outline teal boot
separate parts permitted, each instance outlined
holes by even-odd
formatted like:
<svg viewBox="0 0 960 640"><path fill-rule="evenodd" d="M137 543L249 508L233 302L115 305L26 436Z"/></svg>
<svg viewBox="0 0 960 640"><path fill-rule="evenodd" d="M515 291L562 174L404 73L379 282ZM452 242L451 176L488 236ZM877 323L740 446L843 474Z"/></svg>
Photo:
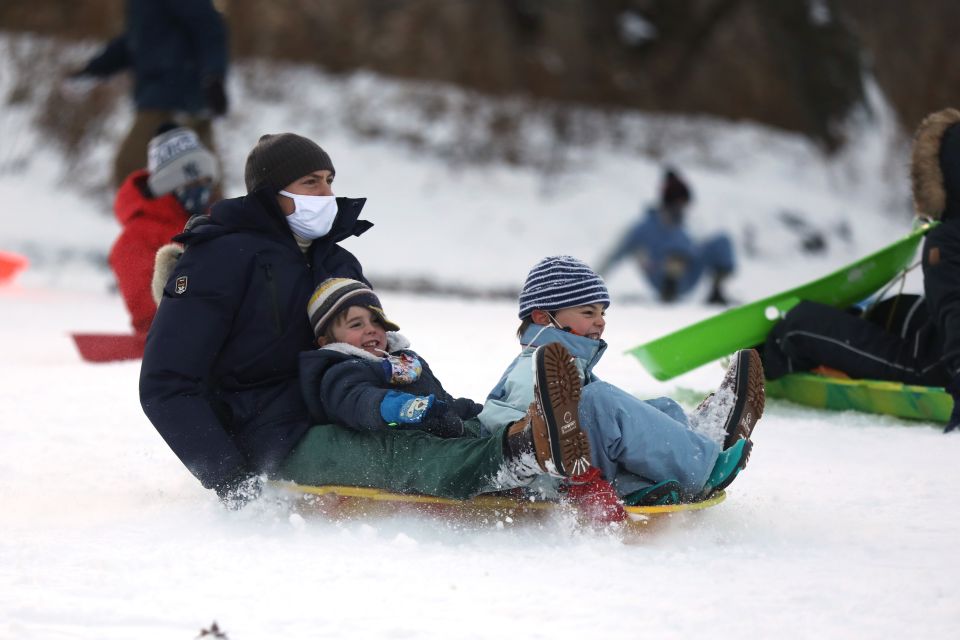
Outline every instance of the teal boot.
<svg viewBox="0 0 960 640"><path fill-rule="evenodd" d="M651 486L640 489L624 496L623 501L627 506L652 506L675 505L681 503L681 487L678 481L674 480L665 480Z"/></svg>
<svg viewBox="0 0 960 640"><path fill-rule="evenodd" d="M752 442L748 439L739 439L731 446L720 453L704 487L699 496L699 500L706 500L717 492L726 488L746 465L752 448Z"/></svg>

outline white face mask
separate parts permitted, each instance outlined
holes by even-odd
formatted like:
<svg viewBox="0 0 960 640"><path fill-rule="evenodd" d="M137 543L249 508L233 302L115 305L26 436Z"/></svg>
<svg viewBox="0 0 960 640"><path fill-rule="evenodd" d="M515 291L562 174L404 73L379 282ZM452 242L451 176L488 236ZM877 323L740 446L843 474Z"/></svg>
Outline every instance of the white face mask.
<svg viewBox="0 0 960 640"><path fill-rule="evenodd" d="M338 208L335 196L315 196L295 194L282 190L278 193L294 200L295 212L286 217L288 224L296 235L308 240L313 240L325 236L331 229L338 212Z"/></svg>

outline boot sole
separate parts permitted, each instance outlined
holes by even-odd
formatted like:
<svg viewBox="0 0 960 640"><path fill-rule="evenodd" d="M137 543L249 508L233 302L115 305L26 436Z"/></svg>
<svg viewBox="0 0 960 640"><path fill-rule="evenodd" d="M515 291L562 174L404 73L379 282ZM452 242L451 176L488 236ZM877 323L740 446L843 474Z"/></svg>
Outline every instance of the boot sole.
<svg viewBox="0 0 960 640"><path fill-rule="evenodd" d="M734 390L736 395L736 400L730 419L736 417L737 425L732 430L728 423L726 430L728 434L722 448L727 449L741 439L749 439L757 422L762 416L765 404L765 383L762 362L756 349L740 351L738 357L737 373Z"/></svg>
<svg viewBox="0 0 960 640"><path fill-rule="evenodd" d="M552 343L538 348L534 355L535 379L535 396L546 425L550 451L553 464L559 474L568 477L585 472L590 466L590 452L588 439L580 427L578 413L581 388L579 373L568 350L558 343Z"/></svg>

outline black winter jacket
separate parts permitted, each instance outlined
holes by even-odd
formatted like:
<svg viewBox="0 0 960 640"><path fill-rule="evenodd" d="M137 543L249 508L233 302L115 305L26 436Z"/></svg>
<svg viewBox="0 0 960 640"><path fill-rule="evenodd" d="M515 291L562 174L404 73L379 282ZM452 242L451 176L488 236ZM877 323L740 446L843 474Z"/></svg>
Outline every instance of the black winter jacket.
<svg viewBox="0 0 960 640"><path fill-rule="evenodd" d="M357 258L336 243L367 231L373 224L357 219L365 200L337 198L339 212L330 234L313 242L306 256L299 248L273 194L266 190L242 197L222 201L213 206L209 220L174 238L186 247L169 278L148 336L140 375L140 399L145 414L186 467L208 488L216 487L244 473L270 472L284 459L310 426L298 381L298 355L314 345L306 307L315 286L327 277L348 277L366 282Z"/></svg>
<svg viewBox="0 0 960 640"><path fill-rule="evenodd" d="M922 260L924 279L924 292L930 314L930 321L938 339L942 343L941 354L941 362L951 378L960 375L960 217L947 217L928 233L924 243Z"/></svg>
<svg viewBox="0 0 960 640"><path fill-rule="evenodd" d="M176 110L196 114L206 107L203 84L206 79L215 78L223 79L227 71L228 59L227 28L222 16L209 0L127 0L125 33L110 41L102 51L86 65L82 73L104 77L129 68L135 73L134 99L138 109Z"/></svg>
<svg viewBox="0 0 960 640"><path fill-rule="evenodd" d="M422 365L422 372L417 380L409 384L393 384L387 379L382 366L383 359L342 343L335 343L323 348L302 353L300 357L300 379L304 395L313 423L335 423L363 430L373 430L389 428L380 411L381 403L389 391L397 391L418 396L434 395L436 399L448 404L448 410L463 420L475 417L482 409L482 405L465 398L454 398L446 392L424 359L408 348L410 343L400 334L388 332L388 349L391 354L405 353L417 357Z"/></svg>

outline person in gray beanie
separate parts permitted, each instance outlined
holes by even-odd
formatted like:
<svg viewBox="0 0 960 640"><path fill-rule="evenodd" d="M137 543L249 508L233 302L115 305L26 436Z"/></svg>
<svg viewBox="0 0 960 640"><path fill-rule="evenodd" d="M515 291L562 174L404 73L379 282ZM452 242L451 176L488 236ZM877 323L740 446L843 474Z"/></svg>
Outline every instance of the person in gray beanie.
<svg viewBox="0 0 960 640"><path fill-rule="evenodd" d="M790 373L826 367L856 378L887 380L919 385L943 387L954 397L954 407L944 431L954 431L960 424L960 259L960 110L949 108L930 114L919 124L914 137L910 166L915 215L921 219L939 221L927 234L922 248L923 296L902 294L880 302L860 315L818 303L803 301L788 311L767 336L762 351L769 378L774 379Z"/></svg>
<svg viewBox="0 0 960 640"><path fill-rule="evenodd" d="M744 467L752 447L750 435L764 408L763 370L755 350L738 352L717 392L708 397L689 417L676 402L666 397L645 401L598 379L592 370L608 347L602 337L607 324L605 316L611 300L603 279L583 261L569 255L548 256L531 267L519 296L521 353L509 364L497 385L491 390L478 417L486 432L514 422L531 400L533 384L530 372L530 358L535 349L551 344L562 344L572 355L584 384L579 409L579 420L590 441L593 468L586 476L575 478L568 491L577 497L588 487L593 487L593 500L603 495L603 483L612 483L613 489L627 504L644 506L702 500L726 488Z"/></svg>
<svg viewBox="0 0 960 640"><path fill-rule="evenodd" d="M166 122L149 142L146 168L137 170L128 175L115 195L114 213L122 228L109 253L109 264L115 275L120 293L130 314L134 333L142 337L146 335L156 312L156 304L151 294L151 280L155 264L154 255L183 229L191 216L203 214L219 193L220 172L216 158L202 143L193 130Z"/></svg>

